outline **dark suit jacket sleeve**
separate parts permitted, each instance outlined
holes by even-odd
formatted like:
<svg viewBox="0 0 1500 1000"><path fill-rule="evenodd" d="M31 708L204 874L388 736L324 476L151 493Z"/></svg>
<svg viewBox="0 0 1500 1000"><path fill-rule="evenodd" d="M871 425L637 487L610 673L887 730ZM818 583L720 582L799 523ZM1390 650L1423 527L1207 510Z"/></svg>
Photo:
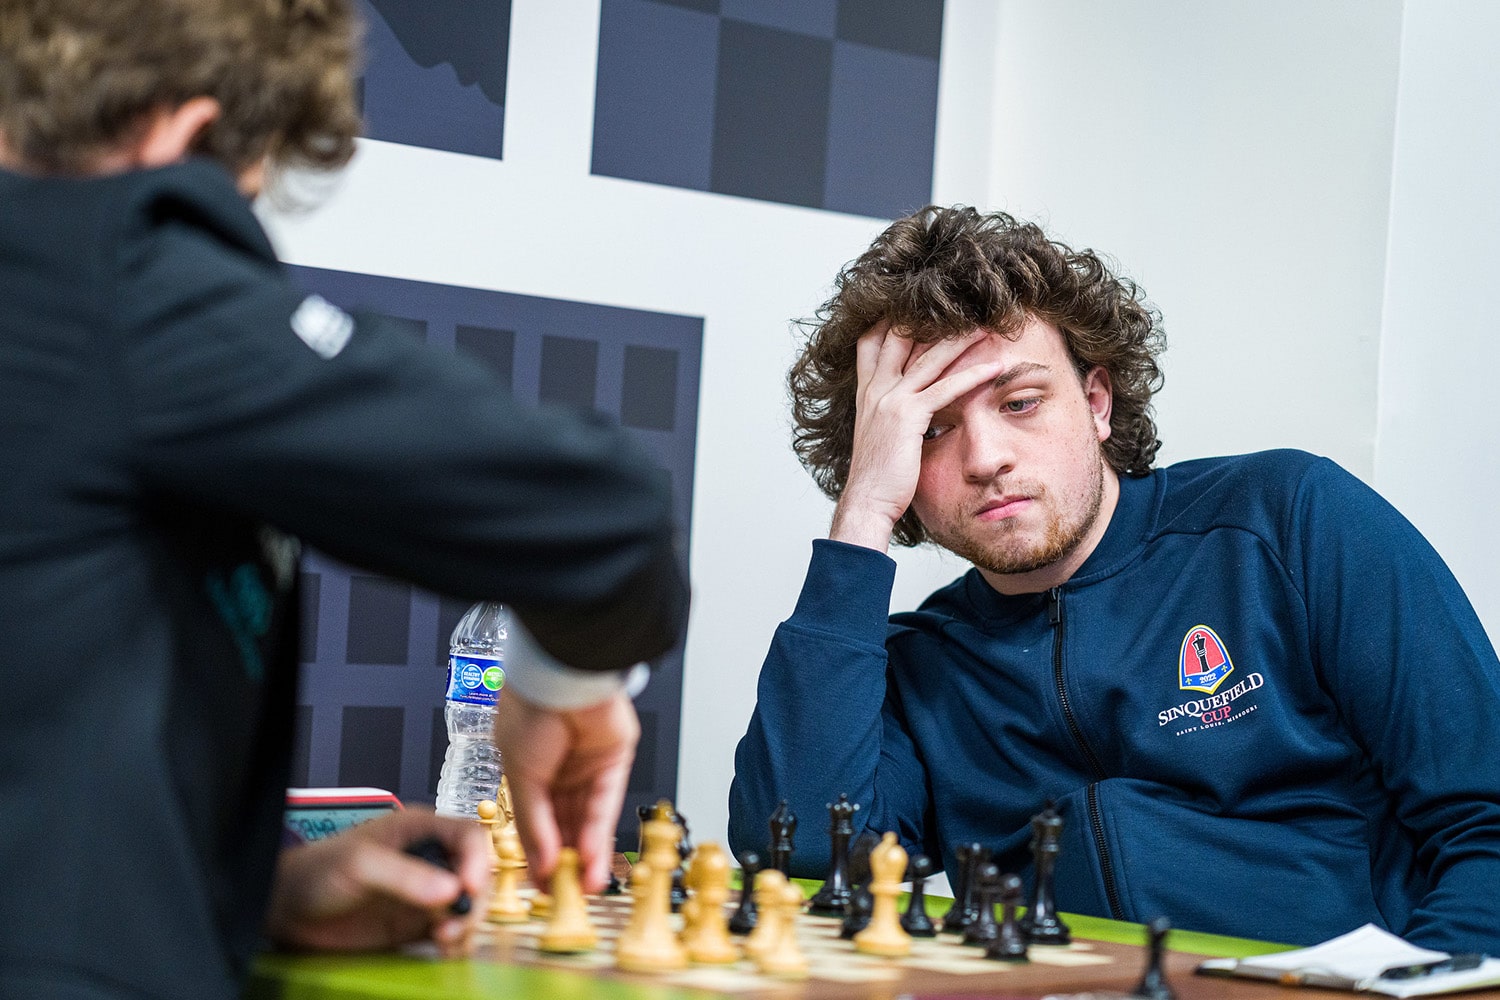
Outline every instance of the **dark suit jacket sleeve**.
<svg viewBox="0 0 1500 1000"><path fill-rule="evenodd" d="M395 326L362 316L342 350L325 359L293 331L290 319L306 297L286 279L248 208L215 171L188 172L169 190L146 190L120 241L114 358L127 389L121 404L135 472L151 492L264 518L337 557L463 599L500 599L514 606L546 650L567 664L588 669L618 669L661 654L677 643L685 626L687 590L674 532L667 476L626 434L592 414L520 406L477 363L429 348Z"/></svg>

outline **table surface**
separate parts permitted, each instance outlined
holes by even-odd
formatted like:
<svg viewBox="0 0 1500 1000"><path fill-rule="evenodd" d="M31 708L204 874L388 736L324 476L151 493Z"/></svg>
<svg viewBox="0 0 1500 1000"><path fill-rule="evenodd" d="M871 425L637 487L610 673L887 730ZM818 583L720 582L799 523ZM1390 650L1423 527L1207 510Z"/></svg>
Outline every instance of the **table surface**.
<svg viewBox="0 0 1500 1000"><path fill-rule="evenodd" d="M729 995L755 1000L852 1000L857 997L926 1000L964 996L1015 999L1086 993L1129 993L1140 980L1145 964L1145 930L1138 925L1066 913L1074 938L1098 964L1076 965L1037 960L1023 966L983 962L985 972L960 975L943 972L941 964L851 956L848 964L886 962L890 978L877 982L819 978L789 982L755 974L755 984L747 986L742 972L737 986L723 990L708 974L701 985L686 983L693 977L628 974L603 966L601 957L573 968L544 967L531 963L528 938L506 928L483 932L475 958L443 960L416 954L311 955L267 954L257 960L247 1000L495 1000L502 997L559 1000L687 1000ZM1285 949L1282 945L1174 929L1169 938L1164 972L1178 1000L1279 1000L1310 1000L1308 991L1264 982L1195 975L1193 970L1205 956L1245 957ZM976 952L943 935L941 949L965 962ZM935 919L952 902L931 896L928 909ZM1475 1000L1500 1000L1500 991L1466 994ZM807 895L816 890L817 882L797 880ZM826 923L809 933L832 935Z"/></svg>

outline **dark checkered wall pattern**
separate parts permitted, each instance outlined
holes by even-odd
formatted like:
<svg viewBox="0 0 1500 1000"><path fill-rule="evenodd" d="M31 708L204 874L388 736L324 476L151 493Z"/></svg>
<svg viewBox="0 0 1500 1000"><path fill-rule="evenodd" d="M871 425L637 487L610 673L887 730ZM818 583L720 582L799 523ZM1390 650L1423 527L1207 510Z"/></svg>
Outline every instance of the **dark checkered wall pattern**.
<svg viewBox="0 0 1500 1000"><path fill-rule="evenodd" d="M366 136L381 140L497 158L502 154L511 0L361 0L358 8L365 26L366 69L359 84Z"/></svg>
<svg viewBox="0 0 1500 1000"><path fill-rule="evenodd" d="M697 318L293 266L294 277L307 288L349 309L357 306L392 317L437 349L459 350L481 359L523 402L568 404L595 409L630 429L669 474L679 525L690 527L703 323ZM468 605L309 552L303 561L303 666L292 782L302 786L377 786L395 791L405 801L432 803L447 737L442 712L449 635ZM636 702L644 731L627 797L627 843L633 847L635 806L675 796L680 722L682 663L680 650L659 665L648 688Z"/></svg>
<svg viewBox="0 0 1500 1000"><path fill-rule="evenodd" d="M884 218L901 217L931 199L943 0L602 0L592 162L596 174Z"/></svg>

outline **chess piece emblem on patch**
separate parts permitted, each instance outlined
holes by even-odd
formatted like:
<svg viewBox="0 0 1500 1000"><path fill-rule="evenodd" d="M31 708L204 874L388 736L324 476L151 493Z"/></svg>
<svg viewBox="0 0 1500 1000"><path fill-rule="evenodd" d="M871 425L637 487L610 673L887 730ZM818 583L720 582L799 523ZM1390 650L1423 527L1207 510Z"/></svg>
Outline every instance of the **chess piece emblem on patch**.
<svg viewBox="0 0 1500 1000"><path fill-rule="evenodd" d="M1184 637L1179 654L1179 685L1181 689L1213 694L1234 669L1228 653L1222 641L1212 628L1199 624L1189 630Z"/></svg>

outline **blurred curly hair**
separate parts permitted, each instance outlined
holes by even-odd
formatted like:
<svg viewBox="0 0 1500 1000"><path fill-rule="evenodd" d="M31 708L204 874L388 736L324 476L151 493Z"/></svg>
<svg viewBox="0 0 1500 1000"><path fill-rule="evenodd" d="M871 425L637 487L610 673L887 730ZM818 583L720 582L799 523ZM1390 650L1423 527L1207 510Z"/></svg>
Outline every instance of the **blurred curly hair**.
<svg viewBox="0 0 1500 1000"><path fill-rule="evenodd" d="M43 173L86 174L97 160L139 132L150 112L206 95L219 101L222 113L200 136L195 150L237 172L269 157L274 167L337 168L352 156L360 122L355 96L357 28L351 0L0 0L0 132L12 156L27 168Z"/></svg>
<svg viewBox="0 0 1500 1000"><path fill-rule="evenodd" d="M1045 320L1060 329L1080 379L1097 366L1108 372L1113 396L1110 437L1101 445L1106 459L1117 474L1146 475L1160 446L1150 400L1164 380L1156 359L1166 345L1160 315L1132 281L1115 275L1092 250L1076 251L1047 237L1039 227L1003 213L981 214L973 208L928 206L888 227L862 256L844 267L835 280L835 293L803 326L808 332L805 347L788 374L794 421L793 448L824 493L837 501L847 481L852 451L857 387L856 344L860 336L882 319L922 344L960 336L979 326L1015 338L1030 316ZM895 526L893 541L910 547L928 540L926 529L909 509Z"/></svg>

